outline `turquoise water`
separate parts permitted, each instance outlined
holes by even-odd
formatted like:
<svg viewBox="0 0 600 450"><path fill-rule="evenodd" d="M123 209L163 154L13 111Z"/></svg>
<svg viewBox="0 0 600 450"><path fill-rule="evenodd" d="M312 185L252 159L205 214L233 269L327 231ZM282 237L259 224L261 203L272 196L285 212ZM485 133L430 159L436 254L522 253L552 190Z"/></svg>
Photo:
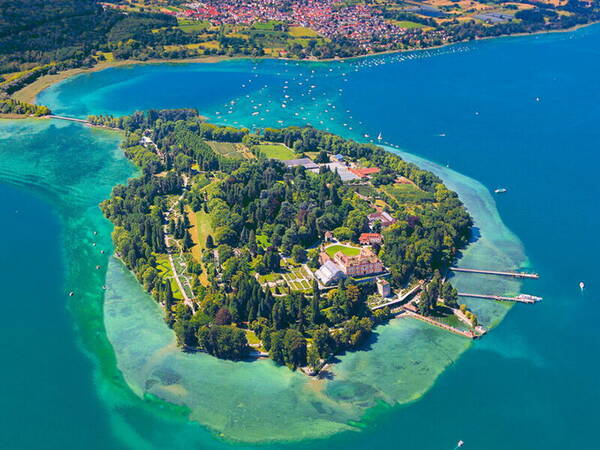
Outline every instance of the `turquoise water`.
<svg viewBox="0 0 600 450"><path fill-rule="evenodd" d="M46 91L38 99L58 112L76 115L106 112L119 114L150 107L196 106L215 122L250 125L308 123L366 141L381 131L385 141L440 165L419 160L457 190L473 214L480 234L460 263L510 268L523 264L543 274L541 281L525 282L522 290L546 297L540 306L517 305L500 324L507 309L489 302L469 302L488 326L498 327L463 353L467 342L405 319L380 329L369 351L349 354L337 366L334 381L315 386L266 362L242 367L208 358L191 360L172 350L172 337L151 304L117 263L109 258L110 228L94 205L110 192L110 187L135 173L116 149L117 135L56 122L0 122L0 179L14 187L3 187L3 236L22 236L3 253L2 283L15 291L4 299L12 318L18 305L33 305L35 312L23 326L2 329L6 341L24 329L34 330L10 342L11 367L3 371L6 403L2 448L81 448L84 436L99 448L214 448L229 447L186 415L233 439L306 438L337 434L284 447L451 449L459 438L466 441L465 449L594 448L595 436L599 336L594 325L598 299L594 261L600 245L594 234L598 224L596 172L598 161L600 98L596 80L600 74L600 26L571 33L489 41L428 52L372 58L342 63L299 64L270 61L121 68L78 77ZM464 275L456 280L460 287L510 293L520 288L513 283ZM188 405L189 411L136 396L142 391ZM510 192L494 198L488 191L502 185ZM12 218L8 212L22 208L30 215ZM6 254L17 254L29 263L19 265ZM15 279L36 289L18 291ZM43 341L43 357L30 349ZM361 432L347 422L361 418ZM582 294L577 285L581 279L589 286ZM56 327L47 332L39 323ZM53 426L51 420L72 426Z"/></svg>

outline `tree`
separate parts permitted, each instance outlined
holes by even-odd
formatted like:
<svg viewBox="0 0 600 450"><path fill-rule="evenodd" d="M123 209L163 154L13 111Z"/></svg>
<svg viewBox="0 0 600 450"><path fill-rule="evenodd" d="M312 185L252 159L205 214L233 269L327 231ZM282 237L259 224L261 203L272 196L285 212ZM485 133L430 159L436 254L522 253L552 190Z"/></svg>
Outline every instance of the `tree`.
<svg viewBox="0 0 600 450"><path fill-rule="evenodd" d="M315 346L311 345L307 350L307 364L311 367L316 370L319 367L320 363L320 357L318 352Z"/></svg>
<svg viewBox="0 0 600 450"><path fill-rule="evenodd" d="M294 259L297 263L304 263L306 260L307 255L306 254L306 250L300 245L297 244L293 246L291 254Z"/></svg>
<svg viewBox="0 0 600 450"><path fill-rule="evenodd" d="M294 369L300 366L306 365L306 353L307 351L306 340L302 334L298 330L292 329L288 329L285 333L284 341L285 353L285 361L287 365Z"/></svg>
<svg viewBox="0 0 600 450"><path fill-rule="evenodd" d="M232 322L232 317L231 313L228 308L224 307L221 307L215 316L214 323L217 325L230 325Z"/></svg>
<svg viewBox="0 0 600 450"><path fill-rule="evenodd" d="M340 241L349 241L353 239L355 234L352 230L346 227L339 227L333 230L333 232L335 237Z"/></svg>
<svg viewBox="0 0 600 450"><path fill-rule="evenodd" d="M184 233L183 244L184 250L188 250L192 248L195 245L190 234L188 230L186 229Z"/></svg>
<svg viewBox="0 0 600 450"><path fill-rule="evenodd" d="M214 247L213 237L210 235L208 235L206 239L206 248L209 249L213 249Z"/></svg>
<svg viewBox="0 0 600 450"><path fill-rule="evenodd" d="M198 345L208 353L223 359L239 360L246 356L248 349L248 344L246 336L242 330L229 326L224 326L215 325L211 326L203 326L199 328L196 335L197 337Z"/></svg>

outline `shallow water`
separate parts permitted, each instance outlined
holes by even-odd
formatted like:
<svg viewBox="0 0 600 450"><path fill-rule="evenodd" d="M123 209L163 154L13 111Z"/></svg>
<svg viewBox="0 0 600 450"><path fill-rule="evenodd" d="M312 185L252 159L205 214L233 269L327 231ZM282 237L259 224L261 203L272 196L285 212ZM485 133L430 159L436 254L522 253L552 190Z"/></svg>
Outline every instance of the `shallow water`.
<svg viewBox="0 0 600 450"><path fill-rule="evenodd" d="M92 270L97 261L109 270L104 320L121 370L134 391L151 393L189 404L193 417L232 438L254 440L316 436L347 428L348 419L362 418L363 432L343 432L328 439L302 442L303 448L375 447L448 448L461 438L472 448L591 448L596 403L600 396L596 382L598 334L594 325L595 273L592 255L598 254L598 240L593 238L599 212L589 207L598 194L594 170L598 162L600 99L595 80L600 76L599 26L572 33L490 41L427 52L364 59L353 63L300 64L268 61L122 68L81 76L46 91L39 99L61 113L83 116L88 113L126 113L138 108L195 106L216 122L249 125L310 123L348 136L367 140L381 132L386 141L442 164L430 167L458 192L475 217L481 236L466 252L460 264L501 268L516 267L524 260L523 248L513 234L503 226L488 189L506 185L510 192L496 199L503 219L524 243L531 267L544 275L540 281L524 283L524 290L547 298L540 306L516 305L498 327L458 358L468 342L409 320L400 320L380 329L370 351L347 354L336 367L336 377L324 386L310 386L307 380L266 363L235 364L172 352L172 336L161 321L159 312L118 264L90 249L89 229L103 230L103 245L110 246L107 224L94 206L117 183L134 172L114 148L116 136L75 126L57 128L51 135L38 123L1 122L4 150L0 178L37 194L58 213L67 249L64 258L67 285L81 286L83 292L68 301L81 346L94 357L94 383L83 388L100 404L81 409L105 415L114 447L149 448L226 447L194 423L185 423L186 412L152 401L141 401L124 387L103 331L100 288L104 271ZM512 282L462 275L455 280L461 289L513 293L519 288ZM468 302L488 324L497 324L507 309L491 302ZM384 403L405 402L425 392L447 364L451 364L423 399L390 410ZM441 167L446 164L481 181L484 185ZM15 448L36 448L15 437L10 443ZM589 284L583 296L577 291L580 278ZM89 182L92 172L100 182ZM68 302L64 293L57 302Z"/></svg>

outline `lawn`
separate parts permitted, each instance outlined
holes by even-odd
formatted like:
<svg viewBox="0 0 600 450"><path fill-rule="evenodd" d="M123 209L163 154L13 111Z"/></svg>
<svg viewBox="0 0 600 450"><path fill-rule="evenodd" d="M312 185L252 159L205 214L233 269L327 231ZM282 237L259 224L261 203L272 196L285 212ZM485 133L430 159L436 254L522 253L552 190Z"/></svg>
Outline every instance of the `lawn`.
<svg viewBox="0 0 600 450"><path fill-rule="evenodd" d="M400 28L409 29L416 29L423 28L426 26L425 25L418 23L410 21L391 21L393 24Z"/></svg>
<svg viewBox="0 0 600 450"><path fill-rule="evenodd" d="M325 249L326 253L331 257L332 257L339 251L348 256L355 256L359 254L361 249L356 247L351 247L337 244L329 246Z"/></svg>
<svg viewBox="0 0 600 450"><path fill-rule="evenodd" d="M185 208L186 210L191 227L189 231L193 241L195 245L191 248L191 252L193 256L196 261L200 261L201 254L200 253L201 246L200 246L198 226L197 215L193 212L189 206Z"/></svg>
<svg viewBox="0 0 600 450"><path fill-rule="evenodd" d="M177 299L182 300L183 296L180 291L177 283L174 277L172 272L170 263L167 255L163 254L156 254L157 270L164 278L168 278L170 282L174 298Z"/></svg>
<svg viewBox="0 0 600 450"><path fill-rule="evenodd" d="M195 213L195 218L197 234L197 237L200 249L203 250L206 248L206 240L208 236L214 234L210 221L210 215L202 210Z"/></svg>
<svg viewBox="0 0 600 450"><path fill-rule="evenodd" d="M267 158L283 160L288 160L297 158L298 156L293 150L283 144L260 144L258 147L259 151L267 157Z"/></svg>
<svg viewBox="0 0 600 450"><path fill-rule="evenodd" d="M252 345L261 344L261 342L253 331L249 330L244 330L249 344Z"/></svg>
<svg viewBox="0 0 600 450"><path fill-rule="evenodd" d="M259 281L260 283L273 282L277 281L281 276L280 274L272 272L272 273L267 274L263 275L259 275Z"/></svg>

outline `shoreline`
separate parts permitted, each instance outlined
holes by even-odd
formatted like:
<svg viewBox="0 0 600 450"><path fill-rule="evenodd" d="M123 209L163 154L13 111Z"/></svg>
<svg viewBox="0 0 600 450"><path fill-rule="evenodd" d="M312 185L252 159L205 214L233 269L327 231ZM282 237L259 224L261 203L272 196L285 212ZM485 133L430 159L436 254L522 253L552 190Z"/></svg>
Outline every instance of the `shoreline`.
<svg viewBox="0 0 600 450"><path fill-rule="evenodd" d="M544 30L531 33L523 33L477 38L469 40L447 43L436 46L414 49L400 49L347 57L338 57L322 59L300 59L265 56L258 57L254 56L201 56L193 58L179 59L150 59L145 61L135 60L124 60L99 62L95 66L87 68L76 68L50 75L43 76L11 95L11 97L19 101L35 104L40 93L52 86L78 75L96 72L116 67L142 65L174 64L217 63L228 61L251 59L256 60L278 60L311 63L343 62L388 55L398 54L410 52L419 52L440 49L456 45L480 41L531 36L558 33L568 33L600 23L598 21L574 26L570 28L553 30ZM0 114L0 118L11 118L4 115Z"/></svg>

